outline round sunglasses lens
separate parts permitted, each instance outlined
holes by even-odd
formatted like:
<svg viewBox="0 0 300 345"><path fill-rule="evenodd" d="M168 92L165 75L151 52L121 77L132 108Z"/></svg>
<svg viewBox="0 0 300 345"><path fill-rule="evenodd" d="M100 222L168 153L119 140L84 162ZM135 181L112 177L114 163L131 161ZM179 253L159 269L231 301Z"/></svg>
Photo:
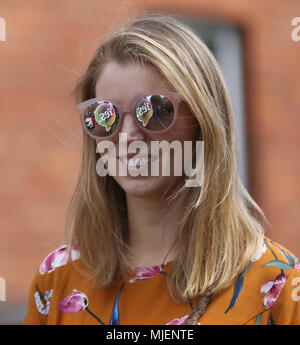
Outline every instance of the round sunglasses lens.
<svg viewBox="0 0 300 345"><path fill-rule="evenodd" d="M136 110L136 116L141 126L153 131L160 131L166 129L170 126L173 121L174 115L174 107L171 101L166 96L160 95L151 95L143 98L137 103Z"/></svg>
<svg viewBox="0 0 300 345"><path fill-rule="evenodd" d="M84 122L86 128L90 134L100 138L104 138L112 134L116 128L118 124L119 120L119 114L117 109L112 103L104 101L99 101L90 105L85 109L84 114Z"/></svg>

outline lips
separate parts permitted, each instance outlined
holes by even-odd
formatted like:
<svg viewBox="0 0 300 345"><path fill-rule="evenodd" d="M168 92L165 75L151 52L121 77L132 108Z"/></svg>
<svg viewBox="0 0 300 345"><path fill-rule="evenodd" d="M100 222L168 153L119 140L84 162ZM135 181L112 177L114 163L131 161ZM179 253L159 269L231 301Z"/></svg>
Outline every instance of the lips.
<svg viewBox="0 0 300 345"><path fill-rule="evenodd" d="M128 168L136 168L150 164L153 161L157 159L157 157L155 156L142 157L134 158L135 154L133 156L131 155L132 158L127 158L131 156L129 154L126 158L121 157L117 157L124 163L125 163Z"/></svg>
<svg viewBox="0 0 300 345"><path fill-rule="evenodd" d="M138 168L144 166L146 166L158 158L157 156L150 156L152 155L143 156L137 153L129 153L125 156L123 157L119 157L118 155L118 159L122 161L128 168Z"/></svg>

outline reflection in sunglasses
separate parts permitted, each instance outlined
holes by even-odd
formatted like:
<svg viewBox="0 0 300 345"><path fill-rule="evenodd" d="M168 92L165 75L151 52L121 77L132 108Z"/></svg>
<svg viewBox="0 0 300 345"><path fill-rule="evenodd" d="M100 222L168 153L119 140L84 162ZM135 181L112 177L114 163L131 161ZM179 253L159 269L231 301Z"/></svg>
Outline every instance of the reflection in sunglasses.
<svg viewBox="0 0 300 345"><path fill-rule="evenodd" d="M150 131L162 131L168 129L171 125L175 117L175 107L172 101L166 96L157 94L153 94L142 98L133 105L132 113L134 113L138 124L143 128ZM115 104L107 100L95 100L92 104L87 104L83 110L84 127L89 135L101 139L110 136L116 132L118 128L121 113L122 116L122 107Z"/></svg>

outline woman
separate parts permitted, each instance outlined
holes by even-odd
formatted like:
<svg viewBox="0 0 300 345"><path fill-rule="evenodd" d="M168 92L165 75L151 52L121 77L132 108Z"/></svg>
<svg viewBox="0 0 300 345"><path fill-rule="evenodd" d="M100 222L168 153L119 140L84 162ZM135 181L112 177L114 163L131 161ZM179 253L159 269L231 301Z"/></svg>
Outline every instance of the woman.
<svg viewBox="0 0 300 345"><path fill-rule="evenodd" d="M67 215L66 224L69 244L54 251L43 261L31 287L26 324L234 324L300 323L300 315L296 283L300 268L299 260L287 250L263 236L267 221L263 213L244 188L238 178L236 148L232 107L221 72L213 56L205 45L189 28L173 17L161 15L150 15L136 20L115 34L98 49L85 74L75 89L80 104L78 108L83 127L83 151L80 177ZM155 166L164 162L165 155L151 152L152 144L163 141L183 147L186 142L192 143L191 155L186 149L179 164L175 162L180 151L174 149L167 163L171 167L170 174L163 174L162 167L154 177ZM198 164L197 145L201 140L204 144L204 172L202 183L193 183L197 170L192 174L183 169L187 161ZM131 144L140 149L141 156L136 160L138 150L127 150ZM175 166L183 168L181 174L175 173Z"/></svg>

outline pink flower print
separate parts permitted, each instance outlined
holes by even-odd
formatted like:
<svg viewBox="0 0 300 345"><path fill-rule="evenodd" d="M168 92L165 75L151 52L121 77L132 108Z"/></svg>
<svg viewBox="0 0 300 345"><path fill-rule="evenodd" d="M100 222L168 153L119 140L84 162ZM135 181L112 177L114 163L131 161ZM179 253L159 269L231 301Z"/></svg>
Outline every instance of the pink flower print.
<svg viewBox="0 0 300 345"><path fill-rule="evenodd" d="M158 265L141 267L137 267L133 268L134 275L135 276L128 281L131 283L132 283L136 281L136 280L147 279L152 277L159 273L163 270L164 264L160 265Z"/></svg>
<svg viewBox="0 0 300 345"><path fill-rule="evenodd" d="M62 302L58 303L59 307L60 310L64 313L76 313L83 310L87 308L88 304L88 299L86 295L85 294L74 289L71 294L66 297Z"/></svg>
<svg viewBox="0 0 300 345"><path fill-rule="evenodd" d="M269 309L273 307L275 303L278 298L281 291L288 277L288 275L281 273L274 279L276 280L270 280L261 286L261 288L260 292L265 294L264 298L263 303L266 307L266 309Z"/></svg>
<svg viewBox="0 0 300 345"><path fill-rule="evenodd" d="M72 261L76 260L80 258L80 253L76 244L77 243L73 243L73 245L71 244L68 246L71 247L71 254L70 252L71 259Z"/></svg>
<svg viewBox="0 0 300 345"><path fill-rule="evenodd" d="M85 310L101 324L104 325L104 322L99 319L101 318L98 317L88 309L88 303L89 305L88 297L84 293L79 291L75 289L73 289L72 293L66 297L63 301L58 303L59 308L61 312L66 313L74 314L75 313Z"/></svg>
<svg viewBox="0 0 300 345"><path fill-rule="evenodd" d="M295 268L300 272L300 261L295 264Z"/></svg>
<svg viewBox="0 0 300 345"><path fill-rule="evenodd" d="M68 247L70 247L66 245L64 245L49 254L41 264L39 272L42 274L47 273L45 272L49 273L53 271L58 267L65 265L68 261L69 257ZM71 259L74 260L78 259L80 257L79 252L76 246L73 246L71 252Z"/></svg>
<svg viewBox="0 0 300 345"><path fill-rule="evenodd" d="M258 251L255 253L251 260L253 262L257 261L261 258L264 253L266 253L267 249L266 243L263 240L262 243L261 247L259 247Z"/></svg>
<svg viewBox="0 0 300 345"><path fill-rule="evenodd" d="M189 316L187 315L186 315L181 318L180 319L176 318L165 324L168 325L182 325L187 317ZM200 325L200 323L197 323L197 325Z"/></svg>

